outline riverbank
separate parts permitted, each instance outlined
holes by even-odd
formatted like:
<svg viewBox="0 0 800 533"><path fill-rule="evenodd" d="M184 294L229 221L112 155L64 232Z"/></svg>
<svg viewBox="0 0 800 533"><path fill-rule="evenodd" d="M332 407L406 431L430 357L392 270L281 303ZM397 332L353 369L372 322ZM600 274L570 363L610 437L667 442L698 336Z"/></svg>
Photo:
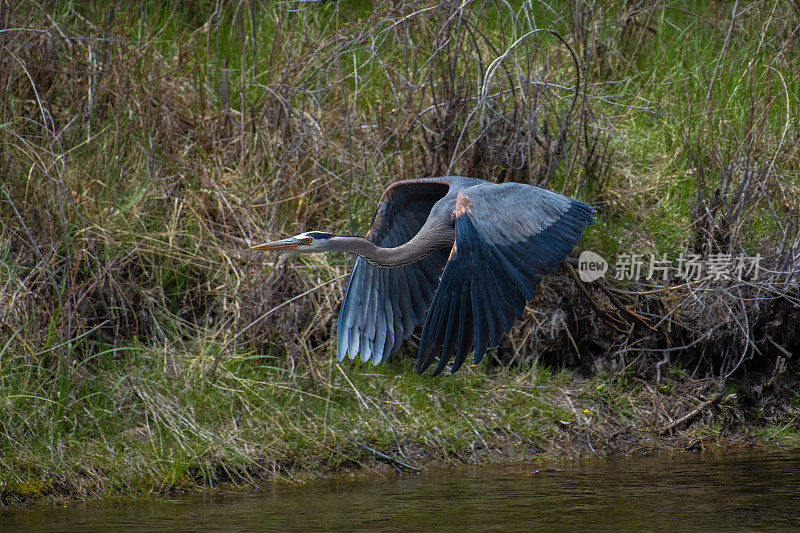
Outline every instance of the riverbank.
<svg viewBox="0 0 800 533"><path fill-rule="evenodd" d="M333 474L348 469L410 467L702 447L706 442L796 445L800 349L800 133L799 12L794 4L779 1L691 2L678 9L655 2L628 5L564 2L500 4L321 2L293 3L246 1L233 4L141 2L133 4L19 2L0 10L0 409L0 500L112 498ZM387 366L335 361L334 330L351 258L336 255L275 258L249 251L249 245L311 229L363 235L384 187L397 179L449 174L538 185L579 198L597 208L598 223L588 228L575 252L592 251L609 264L604 281L578 283L567 268L548 276L516 327L481 365L434 378L413 374L414 336Z"/></svg>
<svg viewBox="0 0 800 533"><path fill-rule="evenodd" d="M27 422L39 431L17 431L12 441L16 453L3 455L2 503L38 500L62 501L155 496L221 486L245 488L272 482L298 482L346 472L399 470L410 472L436 467L472 464L526 462L624 454L630 455L736 446L800 447L796 423L798 411L768 413L762 406L758 418L743 407L735 391L718 391L713 381L694 380L679 372L669 372L657 386L633 376L597 376L582 380L572 372L528 369L471 368L445 380L413 374L411 358L383 366L320 364L321 376L290 380L264 379L265 368L252 365L249 371L221 372L214 381L190 377L191 368L170 360L171 370L132 371L125 376L105 376L117 385L113 396L119 403L113 410L96 407L73 420L73 426L44 424L33 418ZM70 400L88 404L93 394L84 388L84 396ZM32 405L44 401L31 397Z"/></svg>
<svg viewBox="0 0 800 533"><path fill-rule="evenodd" d="M796 530L800 525L794 504L800 472L800 453L787 451L749 450L717 450L706 453L663 454L638 457L543 462L436 469L420 474L349 474L302 484L274 484L245 492L220 491L122 502L91 502L68 506L25 506L0 512L0 528L12 531L44 532L113 529L123 525L132 531L179 530L190 528L197 530L242 531L430 530L450 530L455 522L463 530L480 531L487 526L502 531L559 530L580 531L588 529L633 531L714 530Z"/></svg>

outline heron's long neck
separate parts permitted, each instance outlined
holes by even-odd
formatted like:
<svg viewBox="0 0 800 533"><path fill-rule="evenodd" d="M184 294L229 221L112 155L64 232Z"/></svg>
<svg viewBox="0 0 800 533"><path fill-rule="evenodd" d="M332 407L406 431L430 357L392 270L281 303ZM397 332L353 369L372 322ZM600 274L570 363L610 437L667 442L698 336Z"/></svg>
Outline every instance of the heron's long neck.
<svg viewBox="0 0 800 533"><path fill-rule="evenodd" d="M415 262L427 257L441 248L451 248L455 236L446 234L433 238L420 239L414 238L400 246L392 248L385 248L377 246L365 238L354 236L337 236L332 238L330 244L332 250L353 253L362 257L370 263L376 266L387 268L401 267Z"/></svg>

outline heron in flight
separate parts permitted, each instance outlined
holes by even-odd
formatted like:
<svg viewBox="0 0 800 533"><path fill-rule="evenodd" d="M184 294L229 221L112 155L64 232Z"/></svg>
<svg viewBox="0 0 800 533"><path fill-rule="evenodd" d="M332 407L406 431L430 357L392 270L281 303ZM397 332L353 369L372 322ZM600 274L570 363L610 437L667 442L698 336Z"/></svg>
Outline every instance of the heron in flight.
<svg viewBox="0 0 800 533"><path fill-rule="evenodd" d="M474 346L474 363L481 361L488 347L496 347L524 310L526 301L533 299L541 276L557 267L576 246L585 227L594 223L593 208L575 199L530 185L515 183L497 184L474 178L450 176L399 181L390 185L382 195L366 237L342 236L313 230L289 238L257 245L251 249L279 252L289 251L306 253L340 251L357 255L338 319L337 350L339 360L360 356L377 364L398 350L401 344L424 319L416 369L421 374L439 357L434 376L443 371L452 358L451 373L457 372Z"/></svg>

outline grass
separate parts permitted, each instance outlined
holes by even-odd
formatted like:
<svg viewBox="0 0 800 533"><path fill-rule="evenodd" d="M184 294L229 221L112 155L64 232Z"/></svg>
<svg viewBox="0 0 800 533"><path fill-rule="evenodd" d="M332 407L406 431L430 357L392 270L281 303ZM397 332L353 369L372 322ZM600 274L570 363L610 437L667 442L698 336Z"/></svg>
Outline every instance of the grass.
<svg viewBox="0 0 800 533"><path fill-rule="evenodd" d="M343 464L367 462L368 448L390 449L400 446L462 454L478 439L491 438L493 432L519 433L546 440L552 422L572 419L570 411L554 407L546 398L555 391L559 380L545 374L509 375L508 382L488 378L484 373L467 372L445 383L409 372L410 362L375 368L364 366L346 371L335 362L323 362L320 382L306 376L288 377L283 369L259 363L265 358L243 357L233 363L236 372L223 372L213 383L174 360L165 359L162 352L139 351L111 355L137 362L136 368L120 376L118 363L98 362L90 377L76 368L64 375L52 375L40 385L28 384L29 394L7 395L4 428L13 438L5 444L6 465L5 492L29 496L34 485L39 493L84 492L112 495L121 489L138 493L222 480L257 479L262 470L276 470L280 476L332 471ZM4 390L26 390L11 377L4 384ZM491 408L496 401L503 400L503 413Z"/></svg>
<svg viewBox="0 0 800 533"><path fill-rule="evenodd" d="M558 2L466 5L339 3L284 4L248 0L234 5L150 2L120 6L22 3L5 11L0 39L0 378L0 498L116 496L209 484L320 474L355 465L377 466L372 448L419 463L525 457L535 453L605 453L651 445L645 435L664 426L727 382L742 402L721 402L675 441L733 433L744 418L748 433L765 442L796 442L796 369L786 354L800 348L792 323L800 303L795 277L800 223L798 12L795 4L773 1L668 5ZM417 376L405 355L379 367L333 360L333 333L349 257L272 258L248 252L250 243L310 229L362 234L384 187L395 179L445 173L538 184L579 197L598 207L599 222L588 230L580 246L612 259L617 253L761 253L772 273L751 285L704 282L691 290L632 283L617 297L658 327L621 334L599 320L565 275L551 275L525 317L487 362L446 377ZM577 68L566 45L540 28L557 30L576 54ZM614 310L612 302L593 289L601 308ZM582 94L571 108L579 70ZM207 374L217 355L221 362L213 380Z"/></svg>

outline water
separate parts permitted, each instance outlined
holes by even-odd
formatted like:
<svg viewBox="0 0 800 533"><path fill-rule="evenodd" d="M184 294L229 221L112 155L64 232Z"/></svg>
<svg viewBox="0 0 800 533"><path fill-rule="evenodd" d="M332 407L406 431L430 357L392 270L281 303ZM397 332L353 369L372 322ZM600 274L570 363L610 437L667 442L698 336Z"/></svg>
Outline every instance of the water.
<svg viewBox="0 0 800 533"><path fill-rule="evenodd" d="M800 530L800 452L759 453L735 455L628 458L555 465L554 471L536 463L452 470L385 478L341 478L294 486L283 485L249 493L220 494L176 500L106 504L93 503L58 509L25 506L0 512L0 531L301 531L535 531L539 530L650 531L777 531Z"/></svg>

